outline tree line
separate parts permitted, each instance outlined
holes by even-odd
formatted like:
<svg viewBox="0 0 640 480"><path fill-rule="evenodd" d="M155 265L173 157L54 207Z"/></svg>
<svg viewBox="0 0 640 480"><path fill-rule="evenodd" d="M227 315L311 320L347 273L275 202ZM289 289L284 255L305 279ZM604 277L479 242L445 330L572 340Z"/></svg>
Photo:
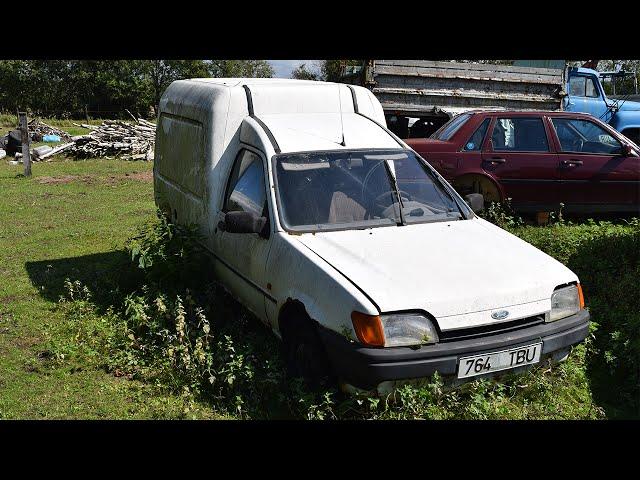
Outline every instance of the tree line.
<svg viewBox="0 0 640 480"><path fill-rule="evenodd" d="M128 116L126 109L137 116L154 117L162 94L169 84L177 79L203 77L272 77L275 71L266 60L0 60L0 111L13 112L20 110L28 111L32 115L63 118L116 118ZM359 63L359 60L323 60L318 71L308 68L304 63L291 74L293 78L336 81L340 78L340 67L346 63Z"/></svg>
<svg viewBox="0 0 640 480"><path fill-rule="evenodd" d="M97 117L117 118L126 115L125 109L141 117L153 117L163 91L172 81L183 78L206 77L273 77L273 68L264 60L1 60L0 65L0 111L24 110L39 116L82 118L86 115Z"/></svg>
<svg viewBox="0 0 640 480"><path fill-rule="evenodd" d="M171 82L178 79L200 77L273 77L273 67L265 60L0 60L0 111L27 110L31 115L78 118L90 117L113 118L127 116L126 110L143 117L154 117L161 95ZM318 69L309 69L305 63L298 66L292 73L293 78L314 80L339 81L344 67L350 65L362 65L364 60L323 60ZM613 69L617 66L636 73L640 66L640 62L636 60L602 60L598 66L600 70ZM512 60L475 60L475 62L511 64ZM570 64L580 65L586 61L571 61ZM623 81L634 83L632 78ZM622 79L619 83L622 90Z"/></svg>

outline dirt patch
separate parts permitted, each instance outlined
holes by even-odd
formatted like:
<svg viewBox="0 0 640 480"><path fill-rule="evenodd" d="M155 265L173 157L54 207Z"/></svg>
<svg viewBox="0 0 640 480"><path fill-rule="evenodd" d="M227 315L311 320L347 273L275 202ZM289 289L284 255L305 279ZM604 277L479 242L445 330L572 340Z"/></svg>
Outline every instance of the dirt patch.
<svg viewBox="0 0 640 480"><path fill-rule="evenodd" d="M65 176L54 177L46 176L38 178L38 183L43 184L49 185L62 184L67 184L75 180L78 176L70 175L63 175Z"/></svg>
<svg viewBox="0 0 640 480"><path fill-rule="evenodd" d="M124 174L123 178L133 179L136 180L149 182L153 181L153 171L146 171L142 172L138 172L129 174Z"/></svg>
<svg viewBox="0 0 640 480"><path fill-rule="evenodd" d="M68 184L72 182L78 182L90 185L100 182L101 183L106 183L111 185L119 183L126 180L132 180L150 182L153 180L153 171L145 171L143 172L127 173L123 174L111 175L107 177L101 177L94 175L66 175L53 177L47 176L39 177L37 181L41 184L50 185L55 185Z"/></svg>
<svg viewBox="0 0 640 480"><path fill-rule="evenodd" d="M9 295L0 298L0 304L8 304L12 303L18 299L18 296L16 295ZM2 312L0 312L0 317L1 319Z"/></svg>
<svg viewBox="0 0 640 480"><path fill-rule="evenodd" d="M15 339L15 346L21 349L29 349L34 346L40 343L42 340L41 338L33 336L17 336Z"/></svg>

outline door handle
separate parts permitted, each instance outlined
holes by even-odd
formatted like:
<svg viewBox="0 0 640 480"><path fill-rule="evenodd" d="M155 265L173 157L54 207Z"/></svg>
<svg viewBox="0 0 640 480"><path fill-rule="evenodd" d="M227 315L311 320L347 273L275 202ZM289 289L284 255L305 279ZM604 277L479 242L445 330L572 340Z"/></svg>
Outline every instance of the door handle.
<svg viewBox="0 0 640 480"><path fill-rule="evenodd" d="M561 163L562 165L567 166L579 166L583 165L583 161L581 160L577 160L572 159L568 160L562 160Z"/></svg>
<svg viewBox="0 0 640 480"><path fill-rule="evenodd" d="M487 161L494 164L503 164L507 161L503 158L497 157L493 157L488 160Z"/></svg>

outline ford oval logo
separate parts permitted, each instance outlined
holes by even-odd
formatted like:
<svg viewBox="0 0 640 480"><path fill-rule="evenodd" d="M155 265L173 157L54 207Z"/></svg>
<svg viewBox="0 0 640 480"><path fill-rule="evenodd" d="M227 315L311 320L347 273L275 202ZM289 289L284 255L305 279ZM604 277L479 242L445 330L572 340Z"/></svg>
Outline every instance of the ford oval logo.
<svg viewBox="0 0 640 480"><path fill-rule="evenodd" d="M505 310L500 310L502 311L497 311L492 313L491 316L493 319L500 320L507 318L509 314L509 312Z"/></svg>

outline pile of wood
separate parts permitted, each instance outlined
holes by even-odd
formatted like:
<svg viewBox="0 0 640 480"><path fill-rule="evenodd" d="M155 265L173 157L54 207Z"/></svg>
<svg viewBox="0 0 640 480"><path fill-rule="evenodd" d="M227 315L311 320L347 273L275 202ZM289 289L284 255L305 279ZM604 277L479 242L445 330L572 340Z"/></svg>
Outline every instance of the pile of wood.
<svg viewBox="0 0 640 480"><path fill-rule="evenodd" d="M61 130L51 126L43 122L37 118L33 118L28 124L28 130L31 136L32 141L40 142L45 135L56 135L61 137L62 141L67 142L71 141L71 136L67 133Z"/></svg>
<svg viewBox="0 0 640 480"><path fill-rule="evenodd" d="M67 143L61 144L55 147L52 147L44 145L39 147L34 148L30 150L30 159L32 162L47 161L51 161L50 158L58 154L70 149L74 144L72 141ZM23 155L20 151L14 155L17 163L21 163L24 161L22 159Z"/></svg>
<svg viewBox="0 0 640 480"><path fill-rule="evenodd" d="M117 120L106 120L99 126L84 124L74 124L92 130L90 134L71 137L74 144L70 150L70 154L77 158L117 158L129 160L152 160L155 138L155 124L139 118L135 124Z"/></svg>

